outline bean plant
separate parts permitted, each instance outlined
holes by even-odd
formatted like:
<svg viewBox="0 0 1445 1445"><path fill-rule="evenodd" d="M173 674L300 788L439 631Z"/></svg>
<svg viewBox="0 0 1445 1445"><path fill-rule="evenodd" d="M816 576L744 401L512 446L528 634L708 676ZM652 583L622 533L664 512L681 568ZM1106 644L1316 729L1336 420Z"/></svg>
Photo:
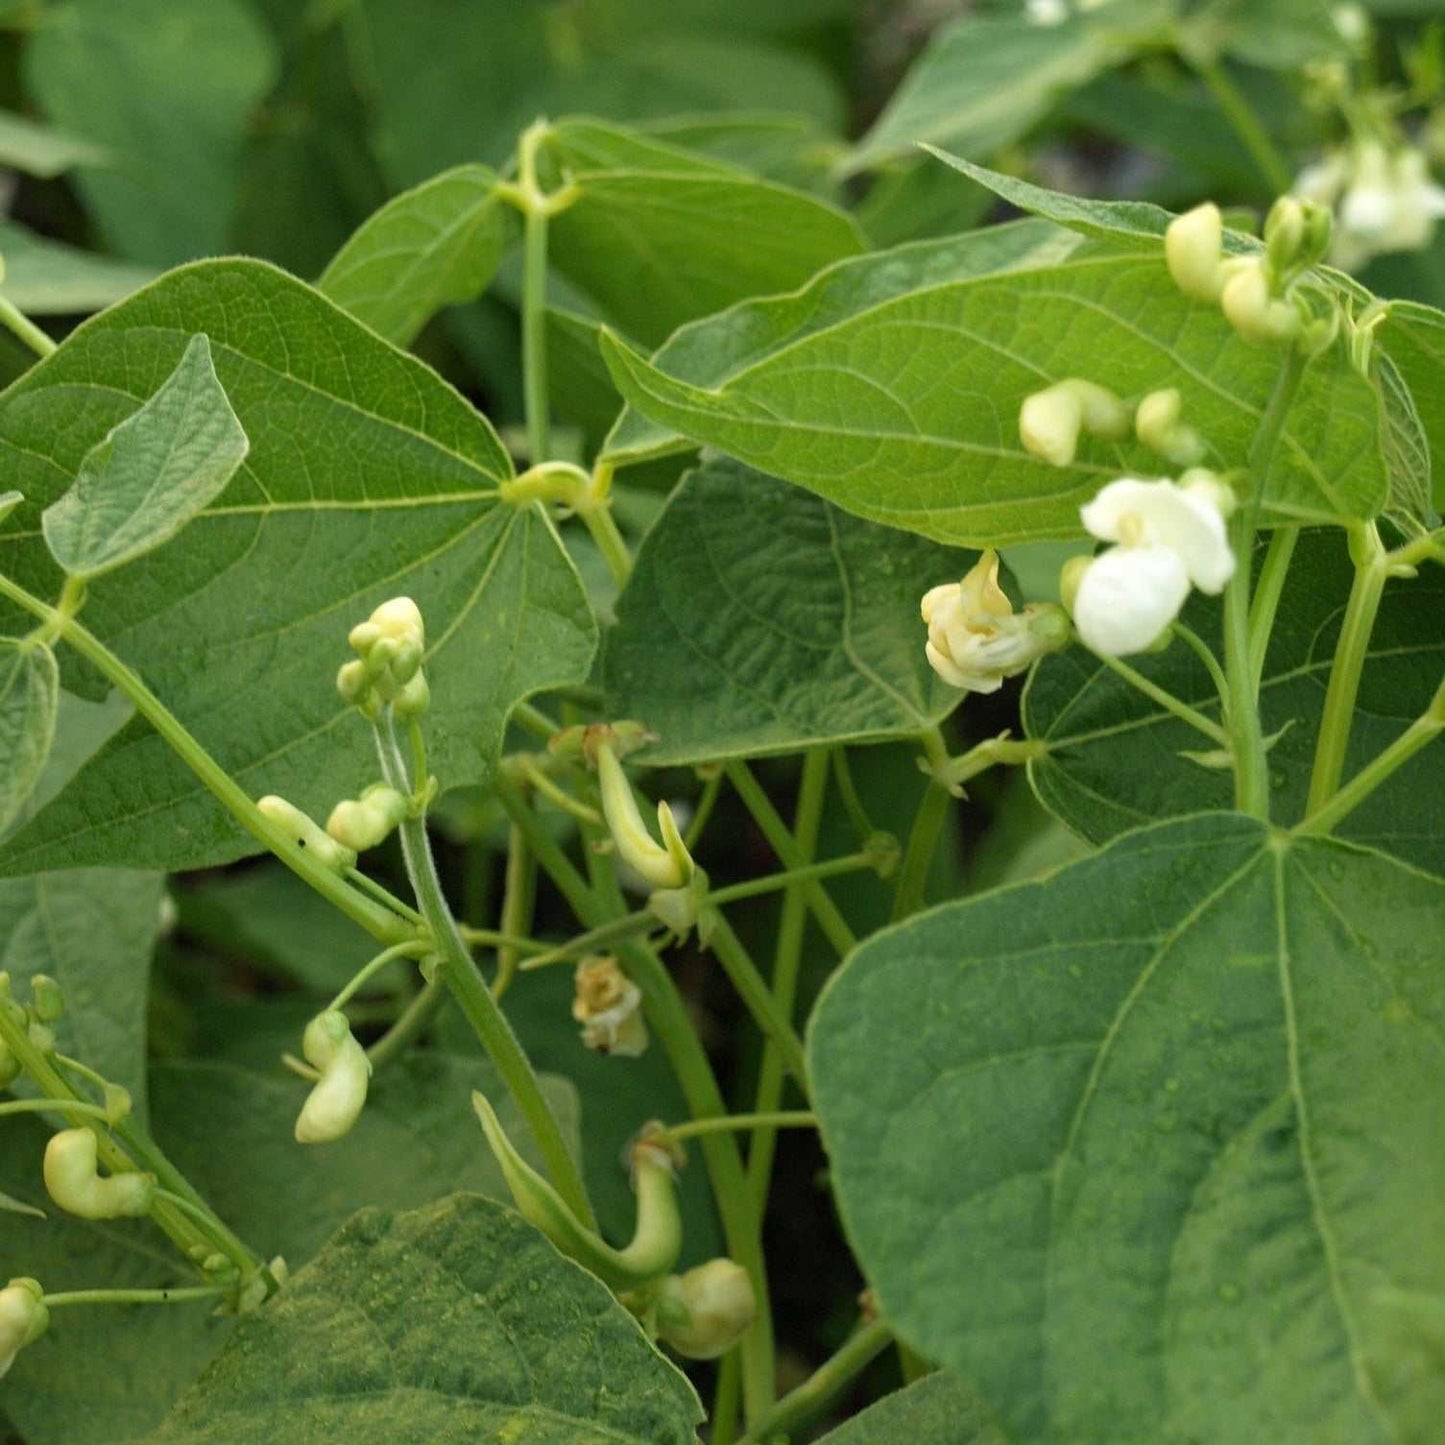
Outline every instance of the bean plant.
<svg viewBox="0 0 1445 1445"><path fill-rule="evenodd" d="M0 1409L18 1445L394 1445L437 1441L892 1445L1427 1445L1445 1438L1445 499L1445 187L1445 32L1429 4L1118 0L942 7L680 3L272 4L70 0L5 11L14 74L0 153L23 177L4 249L0 494ZM859 124L845 140L837 81L849 72Z"/></svg>

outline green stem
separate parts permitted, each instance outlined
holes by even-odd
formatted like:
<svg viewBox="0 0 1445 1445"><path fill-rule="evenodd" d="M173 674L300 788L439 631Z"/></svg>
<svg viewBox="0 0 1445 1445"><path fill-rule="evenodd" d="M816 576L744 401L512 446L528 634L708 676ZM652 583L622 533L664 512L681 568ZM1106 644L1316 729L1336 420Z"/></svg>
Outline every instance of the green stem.
<svg viewBox="0 0 1445 1445"><path fill-rule="evenodd" d="M408 818L399 829L405 862L420 911L428 924L440 959L438 974L476 1032L488 1056L530 1128L555 1188L581 1223L595 1231L595 1220L582 1178L526 1054L478 970L447 903L437 873L424 818ZM411 791L405 767L391 730L378 730L379 756L388 784L407 794Z"/></svg>
<svg viewBox="0 0 1445 1445"><path fill-rule="evenodd" d="M876 832L858 792L845 747L837 746L831 753L837 791L852 825L861 840L865 841Z"/></svg>
<svg viewBox="0 0 1445 1445"><path fill-rule="evenodd" d="M1123 680L1177 718L1197 730L1222 747L1229 746L1229 736L1222 726L1151 680L1121 659L1100 654L1095 654L1107 667Z"/></svg>
<svg viewBox="0 0 1445 1445"><path fill-rule="evenodd" d="M60 1101L50 1098L25 1098L0 1102L0 1117L36 1113L61 1114L69 1119L78 1116L95 1119L108 1126L112 1121L111 1113L102 1106L82 1101Z"/></svg>
<svg viewBox="0 0 1445 1445"><path fill-rule="evenodd" d="M547 349L547 287L549 210L537 189L535 159L537 147L546 134L545 124L530 127L522 136L519 147L519 185L529 201L523 208L524 239L523 252L522 339L523 385L528 461L534 466L550 458L550 410Z"/></svg>
<svg viewBox="0 0 1445 1445"><path fill-rule="evenodd" d="M587 504L578 511L594 543L598 548L614 580L619 587L625 586L631 574L632 560L629 548L618 527L609 502Z"/></svg>
<svg viewBox="0 0 1445 1445"><path fill-rule="evenodd" d="M724 765L728 778L784 867L792 871L805 867L808 861L799 850L792 833L743 760L733 760ZM856 936L827 892L816 879L802 884L809 907L825 936L841 957L856 947Z"/></svg>
<svg viewBox="0 0 1445 1445"><path fill-rule="evenodd" d="M418 991L401 1014L381 1038L367 1048L366 1053L374 1071L379 1069L396 1056L419 1035L433 1016L445 995L441 979L433 978Z"/></svg>
<svg viewBox="0 0 1445 1445"><path fill-rule="evenodd" d="M905 848L893 910L894 921L909 917L923 906L928 877L943 827L953 800L949 792L931 777L916 813Z"/></svg>
<svg viewBox="0 0 1445 1445"><path fill-rule="evenodd" d="M1363 524L1352 534L1351 547L1356 569L1332 663L1324 704L1306 808L1307 818L1320 812L1335 794L1344 770L1360 682L1373 628L1388 576L1385 551L1373 524Z"/></svg>
<svg viewBox="0 0 1445 1445"><path fill-rule="evenodd" d="M382 885L357 868L348 868L345 876L353 886L368 894L390 910L417 927L424 927L424 921L419 913L410 905L398 898Z"/></svg>
<svg viewBox="0 0 1445 1445"><path fill-rule="evenodd" d="M1299 534L1299 526L1285 525L1273 529L1260 571L1249 615L1249 650L1250 672L1257 697L1276 615Z"/></svg>
<svg viewBox="0 0 1445 1445"><path fill-rule="evenodd" d="M583 822L601 826L604 820L596 809L569 794L552 779L533 760L518 755L517 765L528 785L563 811Z"/></svg>
<svg viewBox="0 0 1445 1445"><path fill-rule="evenodd" d="M1207 671L1215 687L1222 707L1227 706L1229 691L1228 681L1224 671L1213 650L1193 629L1177 620L1173 625L1173 631L1197 656Z"/></svg>
<svg viewBox="0 0 1445 1445"><path fill-rule="evenodd" d="M710 946L765 1039L778 1052L785 1070L792 1075L806 1097L811 1097L802 1042L751 956L729 923L719 913L714 920Z"/></svg>
<svg viewBox="0 0 1445 1445"><path fill-rule="evenodd" d="M660 927L660 920L646 909L624 915L574 938L565 944L530 957L520 967L528 972L558 963L570 961L587 954L606 950L622 941Z"/></svg>
<svg viewBox="0 0 1445 1445"><path fill-rule="evenodd" d="M793 1017L808 915L807 901L803 885L810 870L807 866L795 872L782 906L774 951L772 994L784 1019ZM811 860L816 851L827 790L829 763L829 749L813 749L805 756L795 812L793 838L800 857ZM767 1126L756 1129L748 1151L748 1180L754 1207L762 1219L769 1191L776 1144L776 1129ZM769 1043L765 1045L755 1098L755 1110L764 1116L777 1110L782 1100L785 1078L784 1060L778 1050Z"/></svg>
<svg viewBox="0 0 1445 1445"><path fill-rule="evenodd" d="M769 1445L781 1438L792 1438L818 1416L888 1345L894 1336L884 1321L872 1321L861 1326L837 1352L811 1375L808 1380L784 1397L762 1420L754 1423L738 1445Z"/></svg>
<svg viewBox="0 0 1445 1445"><path fill-rule="evenodd" d="M145 1289L97 1289L45 1294L43 1302L48 1309L82 1305L176 1304L223 1297L227 1292L223 1287L209 1286Z"/></svg>
<svg viewBox="0 0 1445 1445"><path fill-rule="evenodd" d="M392 912L358 893L341 877L289 839L256 809L254 802L131 669L73 617L67 617L0 574L0 594L52 626L74 650L98 668L131 702L175 753L242 826L321 895L384 945L415 937L414 929Z"/></svg>
<svg viewBox="0 0 1445 1445"><path fill-rule="evenodd" d="M716 1132L784 1128L818 1128L817 1116L809 1111L779 1111L775 1110L695 1120L666 1128L662 1133L670 1141L679 1142Z"/></svg>
<svg viewBox="0 0 1445 1445"><path fill-rule="evenodd" d="M1219 62L1202 56L1186 53L1185 58L1206 83L1227 119L1255 163L1273 195L1285 195L1293 186L1293 175L1282 155L1247 101Z"/></svg>
<svg viewBox="0 0 1445 1445"><path fill-rule="evenodd" d="M0 296L0 323L39 357L43 359L57 350L57 343L31 321L7 298Z"/></svg>
<svg viewBox="0 0 1445 1445"><path fill-rule="evenodd" d="M1445 730L1445 684L1441 685L1429 710L1409 726L1403 734L1378 755L1317 810L1309 814L1296 832L1310 834L1328 834L1397 770Z"/></svg>
<svg viewBox="0 0 1445 1445"><path fill-rule="evenodd" d="M1224 606L1225 671L1228 684L1229 748L1235 765L1236 805L1239 811L1264 820L1269 817L1269 787L1266 757L1251 657L1251 579L1254 542L1270 465L1308 359L1297 347L1288 344L1278 377L1252 442L1247 462L1252 495L1235 517L1232 542L1237 566L1225 589Z"/></svg>
<svg viewBox="0 0 1445 1445"><path fill-rule="evenodd" d="M338 993L328 1006L328 1010L340 1010L378 973L399 958L415 958L428 951L428 945L414 940L394 945L383 951L364 965Z"/></svg>
<svg viewBox="0 0 1445 1445"><path fill-rule="evenodd" d="M511 720L519 726L529 730L542 741L547 743L560 730L559 725L533 704L526 702L520 702L513 708Z"/></svg>
<svg viewBox="0 0 1445 1445"><path fill-rule="evenodd" d="M721 906L787 889L791 890L809 882L866 870L876 870L879 866L879 853L867 850L858 853L807 864L803 866L735 884L710 892L707 899L712 903ZM806 898L803 903L806 915Z"/></svg>
<svg viewBox="0 0 1445 1445"><path fill-rule="evenodd" d="M741 1402L741 1354L738 1349L728 1350L719 1362L713 1409L708 1425L710 1445L733 1445L737 1435L739 1406Z"/></svg>
<svg viewBox="0 0 1445 1445"><path fill-rule="evenodd" d="M684 842L690 853L696 849L715 808L720 793L724 775L721 768L714 768L705 779L694 813L684 835Z"/></svg>
<svg viewBox="0 0 1445 1445"><path fill-rule="evenodd" d="M747 1185L737 1141L729 1132L704 1135L700 1143L730 1256L748 1272L759 1306L756 1320L741 1342L743 1393L749 1419L761 1417L774 1398L774 1367L771 1313L759 1229L748 1202ZM643 992L649 1025L666 1052L693 1119L726 1116L727 1108L687 1007L672 977L655 952L637 941L627 941L619 949L630 977ZM594 929L609 921L606 907L554 838L543 829L513 782L500 775L494 786L505 810L525 831L538 862L564 896L578 920Z"/></svg>
<svg viewBox="0 0 1445 1445"><path fill-rule="evenodd" d="M514 825L510 828L502 909L500 921L502 934L525 937L530 934L534 917L537 877L535 860L521 831ZM521 958L521 950L510 943L497 948L497 970L492 991L495 998L500 999L515 977Z"/></svg>

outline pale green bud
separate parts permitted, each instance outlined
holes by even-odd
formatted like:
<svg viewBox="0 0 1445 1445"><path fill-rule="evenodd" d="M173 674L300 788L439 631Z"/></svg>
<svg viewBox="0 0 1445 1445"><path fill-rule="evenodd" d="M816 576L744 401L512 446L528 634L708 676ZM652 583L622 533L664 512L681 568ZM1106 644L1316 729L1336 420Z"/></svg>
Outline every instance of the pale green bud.
<svg viewBox="0 0 1445 1445"><path fill-rule="evenodd" d="M57 1206L78 1217L93 1220L146 1216L154 1202L156 1183L153 1175L129 1171L102 1178L98 1172L98 1140L89 1128L75 1128L56 1133L48 1143L44 1157L43 1176L48 1193Z"/></svg>
<svg viewBox="0 0 1445 1445"><path fill-rule="evenodd" d="M1054 466L1069 466L1074 460L1081 430L1105 439L1120 440L1127 436L1130 424L1130 412L1121 400L1106 388L1079 378L1068 378L1025 398L1020 410L1019 423L1020 438L1027 451Z"/></svg>
<svg viewBox="0 0 1445 1445"><path fill-rule="evenodd" d="M65 1002L63 992L57 981L47 975L37 974L31 980L32 1001L31 1005L37 1020L43 1023L52 1023L61 1018L65 1010Z"/></svg>
<svg viewBox="0 0 1445 1445"><path fill-rule="evenodd" d="M1198 301L1213 302L1219 299L1223 282L1220 272L1223 226L1221 213L1214 203L1205 203L1172 220L1165 234L1165 254L1169 272L1176 286L1186 295Z"/></svg>
<svg viewBox="0 0 1445 1445"><path fill-rule="evenodd" d="M26 1277L12 1278L0 1293L0 1378L7 1373L20 1350L44 1334L49 1325L49 1313L44 1301L44 1292L38 1281Z"/></svg>
<svg viewBox="0 0 1445 1445"><path fill-rule="evenodd" d="M376 784L366 789L359 800L345 800L337 804L328 818L327 831L330 837L348 849L358 853L377 847L410 813L410 801L402 793L385 784Z"/></svg>
<svg viewBox="0 0 1445 1445"><path fill-rule="evenodd" d="M371 1070L370 1060L351 1032L346 1016L338 1010L329 1010L311 1019L303 1035L302 1049L305 1059L321 1074L304 1104L295 1126L295 1140L305 1144L331 1142L349 1133L365 1106Z"/></svg>
<svg viewBox="0 0 1445 1445"><path fill-rule="evenodd" d="M755 1293L748 1272L730 1259L718 1258L662 1282L656 1300L656 1317L659 1336L679 1354L690 1359L713 1359L726 1352L745 1334L756 1318L757 1308Z"/></svg>
<svg viewBox="0 0 1445 1445"><path fill-rule="evenodd" d="M424 672L416 671L399 691L393 701L393 708L397 717L403 719L417 717L425 713L430 705L430 689Z"/></svg>
<svg viewBox="0 0 1445 1445"><path fill-rule="evenodd" d="M1139 403L1135 416L1135 429L1139 439L1176 466L1191 466L1201 461L1206 449L1203 440L1196 431L1181 422L1182 395L1175 387L1148 393Z"/></svg>
<svg viewBox="0 0 1445 1445"><path fill-rule="evenodd" d="M311 853L325 866L339 873L343 873L356 864L356 853L339 843L302 811L286 800L276 795L268 795L258 800L256 805L259 812L280 830L289 841Z"/></svg>
<svg viewBox="0 0 1445 1445"><path fill-rule="evenodd" d="M1264 343L1274 343L1290 339L1299 331L1301 320L1298 310L1288 302L1273 297L1268 276L1262 263L1256 258L1252 264L1238 269L1225 284L1219 301L1226 318L1238 333L1247 340Z"/></svg>

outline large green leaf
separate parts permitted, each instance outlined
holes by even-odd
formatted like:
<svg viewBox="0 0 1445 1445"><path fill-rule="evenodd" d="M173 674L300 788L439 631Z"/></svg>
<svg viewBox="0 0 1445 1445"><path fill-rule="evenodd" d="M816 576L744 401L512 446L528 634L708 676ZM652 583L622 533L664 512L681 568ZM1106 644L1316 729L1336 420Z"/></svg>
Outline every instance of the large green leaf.
<svg viewBox="0 0 1445 1445"><path fill-rule="evenodd" d="M1401 301L1391 303L1380 331L1380 340L1410 390L1428 441L1433 501L1437 511L1445 508L1445 312L1421 303Z"/></svg>
<svg viewBox="0 0 1445 1445"><path fill-rule="evenodd" d="M91 253L36 234L13 221L0 222L0 254L4 267L0 293L28 315L61 315L93 312L114 303L153 279L153 271Z"/></svg>
<svg viewBox="0 0 1445 1445"><path fill-rule="evenodd" d="M969 1390L949 1373L938 1371L890 1395L820 1439L819 1445L1010 1445L1008 1440Z"/></svg>
<svg viewBox="0 0 1445 1445"><path fill-rule="evenodd" d="M809 1030L815 1096L846 1228L887 1317L916 1349L959 1373L1017 1438L1083 1445L1233 1445L1249 1439L1280 1445L1429 1445L1445 1407L1438 1320L1445 1305L1445 1255L1437 1222L1444 1189L1445 999L1436 941L1445 927L1445 884L1368 851L1327 840L1291 840L1241 816L1201 815L1140 831L1044 880L937 909L862 945L828 987Z"/></svg>
<svg viewBox="0 0 1445 1445"><path fill-rule="evenodd" d="M473 164L447 171L391 200L363 224L328 265L317 285L324 294L383 336L401 346L409 345L429 318L446 306L473 299L485 289L517 231L517 211L496 197L496 174L489 167Z"/></svg>
<svg viewBox="0 0 1445 1445"><path fill-rule="evenodd" d="M278 1069L271 1077L214 1062L164 1065L152 1072L152 1113L156 1135L176 1164L238 1233L266 1256L282 1253L294 1270L310 1259L348 1214L364 1206L414 1209L458 1188L506 1195L494 1163L480 1141L468 1094L479 1086L495 1099L513 1136L530 1155L529 1136L485 1063L433 1054L397 1061L376 1075L364 1115L350 1135L333 1145L308 1149L293 1142L292 1127L306 1086ZM30 1445L117 1445L151 1431L229 1337L234 1321L216 1318L202 1306L57 1310L51 1332L21 1355L6 1382L5 1408ZM177 1254L150 1226L120 1220L100 1227L49 1209L45 1224L0 1215L0 1253L10 1273L29 1273L51 1288L156 1287L184 1278ZM5 1121L6 1181L27 1202L48 1205L39 1175L45 1130L33 1121ZM543 1086L570 1135L575 1135L576 1099L569 1086L548 1078ZM76 1371L86 1370L87 1389L75 1389Z"/></svg>
<svg viewBox="0 0 1445 1445"><path fill-rule="evenodd" d="M37 784L50 751L55 731L58 694L58 672L55 656L47 645L40 642L0 637L0 835L19 817Z"/></svg>
<svg viewBox="0 0 1445 1445"><path fill-rule="evenodd" d="M276 66L273 44L251 9L239 0L206 0L205 6L177 6L170 0L129 0L121 7L104 0L70 0L50 8L24 49L25 83L47 117L56 125L111 152L112 166L80 168L78 185L110 247L127 260L165 266L224 250L233 209L243 143L251 113L273 83Z"/></svg>
<svg viewBox="0 0 1445 1445"><path fill-rule="evenodd" d="M1108 255L942 283L863 305L831 326L773 352L710 387L679 380L604 333L604 353L626 400L662 425L818 493L858 515L956 543L991 544L1079 534L1078 506L1115 475L1156 473L1160 459L1140 445L1085 441L1073 467L1056 468L1025 453L1018 436L1018 412L1025 397L1062 377L1083 376L1132 397L1169 384L1181 389L1185 414L1207 439L1217 466L1241 466L1279 371L1278 353L1240 341L1215 308L1198 305L1179 293L1158 255ZM1382 449L1379 400L1374 387L1353 368L1341 343L1316 361L1307 374L1264 486L1269 509L1277 518L1329 520L1378 512L1385 500L1387 478Z"/></svg>
<svg viewBox="0 0 1445 1445"><path fill-rule="evenodd" d="M860 232L845 212L817 197L764 180L732 166L640 134L584 119L557 124L546 141L546 155L580 188L577 200L552 220L550 259L563 274L582 288L630 335L654 344L683 323L746 298L799 286L824 266L865 249Z"/></svg>
<svg viewBox="0 0 1445 1445"><path fill-rule="evenodd" d="M990 16L966 15L937 31L877 121L855 148L849 165L859 171L910 153L918 142L937 142L974 155L988 156L1025 134L1045 113L1059 93L1084 83L1106 66L1126 57L1128 50L1105 25L1090 17L1075 17L1053 26L1033 24L1020 8L1017 14Z"/></svg>
<svg viewBox="0 0 1445 1445"><path fill-rule="evenodd" d="M921 288L1024 267L1061 262L1079 244L1073 236L1045 222L1022 221L850 258L832 265L793 294L748 301L681 327L656 353L652 363L669 375L699 386L719 387L737 374L800 341L824 331L864 310ZM630 406L623 411L606 442L604 458L620 466L689 446L685 438Z"/></svg>
<svg viewBox="0 0 1445 1445"><path fill-rule="evenodd" d="M52 554L69 575L88 579L132 561L168 541L223 491L245 458L249 443L215 373L208 339L202 334L191 338L176 368L146 402L110 432L83 457L74 485L42 515L42 530Z"/></svg>
<svg viewBox="0 0 1445 1445"><path fill-rule="evenodd" d="M90 869L0 880L0 969L9 973L19 998L25 999L29 979L41 973L59 982L66 1001L66 1011L55 1026L61 1050L130 1090L139 1111L146 1110L146 1014L151 958L160 923L162 880L158 874L116 869Z"/></svg>
<svg viewBox="0 0 1445 1445"><path fill-rule="evenodd" d="M1044 659L1025 693L1024 722L1029 735L1049 742L1050 751L1030 765L1035 786L1047 806L1082 835L1098 843L1143 823L1231 803L1232 775L1184 756L1212 748L1208 739L1160 709L1080 647ZM1280 734L1269 750L1271 805L1276 820L1292 824L1303 814L1328 675L1353 572L1344 539L1339 533L1306 531L1298 544L1262 673L1260 702L1265 735ZM1347 776L1378 754L1428 707L1445 669L1445 571L1430 566L1415 580L1389 583L1370 644L1352 724ZM1445 794L1445 748L1421 752L1341 824L1343 834L1445 875L1445 833L1440 824L1440 800ZM1218 718L1217 690L1191 651L1178 643L1160 655L1134 660L1145 675ZM1219 637L1220 605L1207 599L1195 599L1188 616L1211 640Z"/></svg>
<svg viewBox="0 0 1445 1445"><path fill-rule="evenodd" d="M302 283L259 262L227 261L185 267L83 327L0 399L0 457L27 495L0 532L0 569L51 595L58 577L39 540L36 513L68 487L89 448L158 387L197 330L210 336L217 373L252 445L247 460L228 489L145 567L119 572L95 587L84 620L130 664L252 794L278 792L323 815L339 796L353 795L374 773L366 728L336 695L332 683L349 627L385 597L413 595L428 618L432 765L448 786L484 777L516 700L536 690L585 678L596 634L585 596L546 516L495 500L511 462L484 418L425 366L388 345ZM0 869L21 873L111 860L176 868L233 859L255 846L139 720L120 733L57 800L10 842Z"/></svg>
<svg viewBox="0 0 1445 1445"><path fill-rule="evenodd" d="M648 1344L636 1322L597 1280L555 1250L542 1235L508 1210L475 1196L459 1195L417 1212L365 1210L344 1227L313 1262L261 1313L241 1323L231 1344L152 1438L156 1445L200 1445L204 1443L298 1445L341 1437L355 1445L432 1445L444 1439L511 1440L560 1445L688 1445L702 1412L686 1379Z"/></svg>
<svg viewBox="0 0 1445 1445"><path fill-rule="evenodd" d="M918 598L930 586L960 578L977 558L913 535L860 521L796 488L739 464L718 458L689 473L646 538L618 605L618 626L609 634L603 663L609 715L640 719L662 739L647 753L648 761L671 764L797 750L824 743L916 735L934 726L957 704L960 694L938 679L924 657Z"/></svg>

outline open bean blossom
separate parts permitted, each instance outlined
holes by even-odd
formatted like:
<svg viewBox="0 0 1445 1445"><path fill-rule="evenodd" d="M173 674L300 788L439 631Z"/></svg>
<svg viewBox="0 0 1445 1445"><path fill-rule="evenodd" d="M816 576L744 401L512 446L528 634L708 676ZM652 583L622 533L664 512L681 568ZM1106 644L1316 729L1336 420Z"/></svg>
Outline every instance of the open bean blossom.
<svg viewBox="0 0 1445 1445"><path fill-rule="evenodd" d="M988 548L960 582L932 587L921 600L921 616L929 632L924 651L931 666L946 683L967 691L987 694L998 690L1004 679L1023 672L1039 657L1062 646L1069 635L1066 620L1057 608L1046 604L1030 604L1017 614L998 581L999 560L996 551Z"/></svg>
<svg viewBox="0 0 1445 1445"><path fill-rule="evenodd" d="M1093 537L1115 544L1086 565L1069 600L1080 638L1094 651L1110 657L1146 651L1177 617L1192 587L1215 596L1223 591L1234 571L1235 561L1227 536L1226 519L1233 506L1233 495L1211 472L1194 468L1178 481L1122 478L1106 485L1081 511L1082 524Z"/></svg>

